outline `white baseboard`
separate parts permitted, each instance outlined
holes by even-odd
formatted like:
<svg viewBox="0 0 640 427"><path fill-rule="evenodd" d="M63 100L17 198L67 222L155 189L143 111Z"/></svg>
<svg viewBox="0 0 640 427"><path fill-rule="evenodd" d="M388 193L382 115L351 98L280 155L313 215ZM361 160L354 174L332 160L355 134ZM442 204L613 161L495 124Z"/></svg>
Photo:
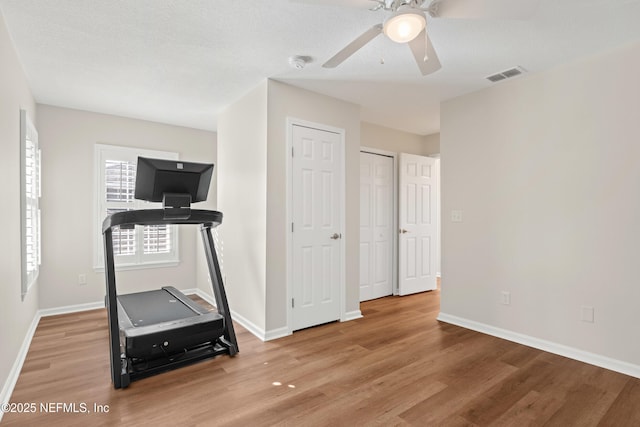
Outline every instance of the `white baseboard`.
<svg viewBox="0 0 640 427"><path fill-rule="evenodd" d="M233 320L241 325L250 332L262 341L266 341L266 333L264 329L256 325L252 322L246 318L235 311L231 310L231 315Z"/></svg>
<svg viewBox="0 0 640 427"><path fill-rule="evenodd" d="M231 309L231 314L233 319L258 338L263 341L269 341L291 335L292 333L289 327L283 327L266 331ZM213 297L199 289L190 289L188 290L182 291L187 294L195 294L209 303L215 306ZM348 312L346 312L344 318L340 321L350 321L363 317L360 309Z"/></svg>
<svg viewBox="0 0 640 427"><path fill-rule="evenodd" d="M47 309L43 309L39 310L40 317L46 317L56 315L66 314L105 308L105 303L103 300L98 302L88 303Z"/></svg>
<svg viewBox="0 0 640 427"><path fill-rule="evenodd" d="M292 335L293 332L287 327L282 327L280 328L274 329L266 331L265 337L264 341L268 341L273 340L287 336Z"/></svg>
<svg viewBox="0 0 640 427"><path fill-rule="evenodd" d="M600 367L635 377L640 379L640 365L633 364L586 351L507 330L467 319L440 312L437 318L437 320L459 326L507 340L566 357Z"/></svg>
<svg viewBox="0 0 640 427"><path fill-rule="evenodd" d="M264 329L259 327L252 322L247 319L243 316L231 309L231 316L234 321L238 323L262 341L266 341L275 338L271 338L272 333L267 333ZM198 288L182 291L186 294L194 294L198 296L207 302L215 307L216 306L214 297L211 295Z"/></svg>
<svg viewBox="0 0 640 427"><path fill-rule="evenodd" d="M364 317L359 309L358 310L350 311L351 312L346 312L343 320L341 321L349 321L357 319Z"/></svg>
<svg viewBox="0 0 640 427"><path fill-rule="evenodd" d="M39 310L35 315L32 321L11 369L0 394L0 403L9 403L11 396L17 382L32 340L41 317ZM0 422L4 414L0 409Z"/></svg>

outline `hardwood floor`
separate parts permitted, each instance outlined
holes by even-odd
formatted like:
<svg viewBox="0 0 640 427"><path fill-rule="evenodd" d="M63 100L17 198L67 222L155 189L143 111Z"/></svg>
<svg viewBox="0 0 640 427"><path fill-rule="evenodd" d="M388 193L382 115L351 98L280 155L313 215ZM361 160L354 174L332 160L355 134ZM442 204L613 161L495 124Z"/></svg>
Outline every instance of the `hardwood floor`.
<svg viewBox="0 0 640 427"><path fill-rule="evenodd" d="M404 297L389 297L361 304L364 318L349 322L329 324L297 332L291 336L264 343L239 326L235 326L241 352L234 358L224 356L132 383L128 389L114 390L110 382L106 310L102 310L42 318L11 399L12 404L36 403L35 413L5 413L2 425L55 426L115 425L246 426L280 425L297 426L411 425L424 426L640 426L640 380L434 320L439 308L439 291ZM85 404L88 413L68 413L73 407L55 406L66 402L82 412Z"/></svg>

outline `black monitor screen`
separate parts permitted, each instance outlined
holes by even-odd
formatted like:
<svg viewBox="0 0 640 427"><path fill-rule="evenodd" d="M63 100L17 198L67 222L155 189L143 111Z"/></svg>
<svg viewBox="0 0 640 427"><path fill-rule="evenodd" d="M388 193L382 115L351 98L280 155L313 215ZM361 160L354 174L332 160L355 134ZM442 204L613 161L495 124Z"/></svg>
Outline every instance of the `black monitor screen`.
<svg viewBox="0 0 640 427"><path fill-rule="evenodd" d="M154 202L162 202L164 193L181 194L190 194L192 203L206 200L213 171L214 165L210 164L187 162L181 161L138 157L134 198Z"/></svg>

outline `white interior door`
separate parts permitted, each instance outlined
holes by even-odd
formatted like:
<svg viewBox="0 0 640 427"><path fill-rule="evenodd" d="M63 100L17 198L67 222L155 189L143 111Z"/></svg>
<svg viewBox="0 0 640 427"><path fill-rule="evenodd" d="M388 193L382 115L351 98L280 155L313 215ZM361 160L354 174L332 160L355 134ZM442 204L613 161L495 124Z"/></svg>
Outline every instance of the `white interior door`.
<svg viewBox="0 0 640 427"><path fill-rule="evenodd" d="M399 161L399 184L400 188L399 203L399 294L403 295L436 289L436 248L437 228L436 205L436 159L409 154L401 153Z"/></svg>
<svg viewBox="0 0 640 427"><path fill-rule="evenodd" d="M387 156L361 152L360 157L360 301L364 301L391 295L393 290L393 158Z"/></svg>
<svg viewBox="0 0 640 427"><path fill-rule="evenodd" d="M342 251L342 227L341 220L342 200L340 188L342 184L342 137L337 133L300 126L293 124L292 135L293 152L292 167L292 282L292 329L296 330L340 319Z"/></svg>

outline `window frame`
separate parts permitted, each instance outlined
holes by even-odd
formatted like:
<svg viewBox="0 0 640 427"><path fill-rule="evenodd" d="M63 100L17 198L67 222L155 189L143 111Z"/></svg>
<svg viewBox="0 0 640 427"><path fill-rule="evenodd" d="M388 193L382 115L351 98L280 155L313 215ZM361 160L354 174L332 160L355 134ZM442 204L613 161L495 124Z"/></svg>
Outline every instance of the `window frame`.
<svg viewBox="0 0 640 427"><path fill-rule="evenodd" d="M20 109L20 160L21 234L21 297L23 302L29 290L37 280L41 263L41 242L42 238L40 200L41 196L41 152L39 145L37 131L26 110ZM32 250L35 254L35 263L30 259L29 246L35 246ZM33 152L32 156L27 155L28 150ZM28 164L31 157L32 165ZM34 267L30 268L33 263Z"/></svg>
<svg viewBox="0 0 640 427"><path fill-rule="evenodd" d="M102 231L102 224L105 218L107 208L140 209L155 209L161 207L161 203L155 203L134 199L130 202L106 202L105 165L107 160L124 161L136 163L139 156L172 160L179 160L178 153L172 152L103 144L95 144L94 151L94 263L94 271L104 271L104 245ZM178 227L170 224L171 236L171 251L167 253L145 254L143 248L145 226L136 226L134 238L136 250L134 255L118 255L114 256L116 270L132 270L136 269L177 266L180 262L179 252L179 236Z"/></svg>

